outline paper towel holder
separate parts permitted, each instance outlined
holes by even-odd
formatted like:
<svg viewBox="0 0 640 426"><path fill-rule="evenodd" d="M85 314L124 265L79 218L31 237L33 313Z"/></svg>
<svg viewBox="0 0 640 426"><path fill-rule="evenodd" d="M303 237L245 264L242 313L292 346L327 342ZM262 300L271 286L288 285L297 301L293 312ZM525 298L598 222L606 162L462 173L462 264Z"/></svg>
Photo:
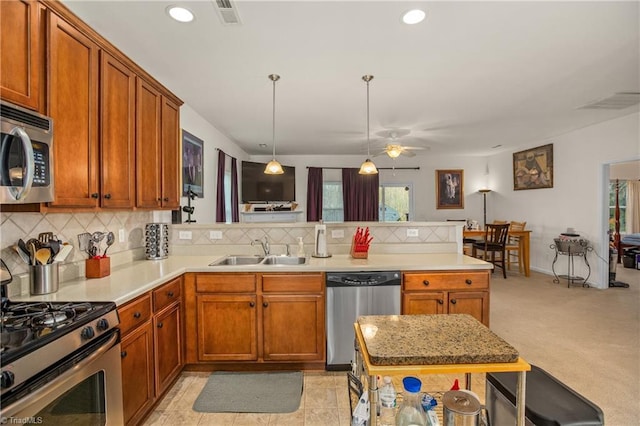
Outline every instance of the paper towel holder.
<svg viewBox="0 0 640 426"><path fill-rule="evenodd" d="M315 241L314 254L313 252L312 257L319 258L328 258L332 256L331 254L327 253L319 253L319 244L320 236L322 235L325 239L325 251L326 249L326 229L327 228L322 225L318 226L316 226Z"/></svg>

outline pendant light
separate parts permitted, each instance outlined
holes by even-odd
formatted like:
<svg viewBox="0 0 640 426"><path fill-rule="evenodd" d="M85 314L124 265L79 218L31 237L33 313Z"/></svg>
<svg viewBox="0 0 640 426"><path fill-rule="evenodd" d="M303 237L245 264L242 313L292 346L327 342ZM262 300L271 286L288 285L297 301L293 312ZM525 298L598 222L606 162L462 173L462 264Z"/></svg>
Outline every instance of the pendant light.
<svg viewBox="0 0 640 426"><path fill-rule="evenodd" d="M374 163L370 159L370 143L369 120L369 82L375 77L371 75L366 75L361 78L366 82L367 88L367 157L360 167L359 174L369 175L379 173Z"/></svg>
<svg viewBox="0 0 640 426"><path fill-rule="evenodd" d="M280 76L276 74L271 74L267 77L273 82L273 107L272 130L272 159L266 166L264 173L266 174L277 175L285 173L282 166L275 158L275 144L276 146L275 137L275 87L276 83L280 78Z"/></svg>

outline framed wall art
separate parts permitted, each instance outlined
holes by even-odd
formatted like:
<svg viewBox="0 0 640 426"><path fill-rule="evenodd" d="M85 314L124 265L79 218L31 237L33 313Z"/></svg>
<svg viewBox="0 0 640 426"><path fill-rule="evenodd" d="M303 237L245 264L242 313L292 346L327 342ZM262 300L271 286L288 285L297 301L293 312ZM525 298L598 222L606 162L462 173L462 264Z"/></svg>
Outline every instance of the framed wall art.
<svg viewBox="0 0 640 426"><path fill-rule="evenodd" d="M182 129L182 196L188 196L188 190L193 191L198 198L203 198L203 146L204 142L200 139L186 131Z"/></svg>
<svg viewBox="0 0 640 426"><path fill-rule="evenodd" d="M513 153L513 168L514 190L538 189L543 188L553 188L553 144L546 145L519 152Z"/></svg>
<svg viewBox="0 0 640 426"><path fill-rule="evenodd" d="M463 170L436 170L436 209L464 209L463 179Z"/></svg>

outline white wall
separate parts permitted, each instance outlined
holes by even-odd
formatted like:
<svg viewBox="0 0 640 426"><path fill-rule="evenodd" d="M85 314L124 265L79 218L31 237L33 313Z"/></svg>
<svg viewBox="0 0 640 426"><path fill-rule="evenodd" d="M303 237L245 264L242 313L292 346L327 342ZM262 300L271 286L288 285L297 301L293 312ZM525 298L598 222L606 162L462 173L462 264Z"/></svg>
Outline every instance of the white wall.
<svg viewBox="0 0 640 426"><path fill-rule="evenodd" d="M195 208L193 218L199 223L215 223L215 216L216 183L217 163L217 152L216 148L220 149L230 156L235 157L238 161L238 167L240 170L240 161L248 159L248 155L233 142L205 120L188 105L184 104L181 108L180 113L180 128L185 130L204 141L204 156L203 160L204 178L204 198L197 198L191 202ZM181 200L181 206L186 206L188 201L185 196ZM183 221L187 219L186 213L183 213Z"/></svg>

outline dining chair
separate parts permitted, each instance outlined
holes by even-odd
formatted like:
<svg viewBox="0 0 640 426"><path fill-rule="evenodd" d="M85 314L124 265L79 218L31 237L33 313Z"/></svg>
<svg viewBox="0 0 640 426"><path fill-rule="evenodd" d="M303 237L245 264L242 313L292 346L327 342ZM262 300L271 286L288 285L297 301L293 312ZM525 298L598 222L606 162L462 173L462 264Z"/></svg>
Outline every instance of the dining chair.
<svg viewBox="0 0 640 426"><path fill-rule="evenodd" d="M506 251L507 269L510 270L512 261L517 261L519 268L519 272L522 273L524 268L523 259L521 255L520 242L521 237L509 235L507 241L505 249ZM524 230L526 225L526 221L524 222L510 221L510 231L520 231Z"/></svg>
<svg viewBox="0 0 640 426"><path fill-rule="evenodd" d="M484 240L475 242L472 245L472 256L478 258L478 250L482 251L482 259L502 268L503 272L503 276L506 280L506 267L505 262L506 258L505 253L506 245L510 224L487 224L485 228L485 233ZM500 257L495 257L497 253Z"/></svg>

